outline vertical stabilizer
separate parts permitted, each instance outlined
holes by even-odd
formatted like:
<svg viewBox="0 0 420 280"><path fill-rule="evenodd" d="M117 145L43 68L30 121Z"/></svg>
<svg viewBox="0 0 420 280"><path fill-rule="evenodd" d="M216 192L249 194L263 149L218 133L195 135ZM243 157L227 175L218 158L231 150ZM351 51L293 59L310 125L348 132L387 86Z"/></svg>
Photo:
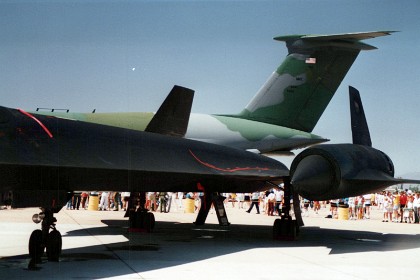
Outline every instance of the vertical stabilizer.
<svg viewBox="0 0 420 280"><path fill-rule="evenodd" d="M180 137L184 137L187 130L193 100L194 92L193 90L183 87L175 85L150 122L144 131Z"/></svg>
<svg viewBox="0 0 420 280"><path fill-rule="evenodd" d="M376 32L354 33L331 35L297 35L274 37L275 40L286 42L289 54L277 70L273 73L247 106L237 117L286 127L308 132L312 131L342 81L361 50L377 49L360 41L362 40L382 36L389 35L391 31Z"/></svg>
<svg viewBox="0 0 420 280"><path fill-rule="evenodd" d="M352 130L353 144L362 145L372 147L372 144L369 130L362 103L360 96L359 91L353 87L349 86L350 109L351 117L351 126Z"/></svg>

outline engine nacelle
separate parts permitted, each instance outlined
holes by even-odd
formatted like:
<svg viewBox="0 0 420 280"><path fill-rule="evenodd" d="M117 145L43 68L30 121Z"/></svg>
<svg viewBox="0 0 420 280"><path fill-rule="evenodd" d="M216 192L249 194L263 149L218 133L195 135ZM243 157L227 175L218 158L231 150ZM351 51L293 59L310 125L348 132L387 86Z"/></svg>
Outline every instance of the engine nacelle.
<svg viewBox="0 0 420 280"><path fill-rule="evenodd" d="M350 144L326 144L308 148L297 156L292 163L290 172L291 178L291 182L295 191L303 197L312 200L326 200L360 195L380 190L394 184L394 167L390 158L382 152L376 149L366 146Z"/></svg>

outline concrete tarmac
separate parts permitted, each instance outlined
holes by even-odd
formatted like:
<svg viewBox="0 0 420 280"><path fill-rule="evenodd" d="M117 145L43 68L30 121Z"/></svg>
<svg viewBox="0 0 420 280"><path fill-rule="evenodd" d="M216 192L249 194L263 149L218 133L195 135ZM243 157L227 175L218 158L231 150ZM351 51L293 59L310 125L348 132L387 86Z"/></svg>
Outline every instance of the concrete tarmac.
<svg viewBox="0 0 420 280"><path fill-rule="evenodd" d="M44 258L37 271L28 271L28 242L31 232L41 227L31 221L32 215L39 212L36 208L5 210L0 210L0 279L198 279L312 279L411 279L420 273L418 262L420 255L420 224L382 223L382 212L373 207L370 220L347 220L327 219L328 209L322 209L318 215L311 211L309 217L304 217L305 224L297 241L280 241L272 239L272 226L276 217L256 213L255 208L249 215L244 209L232 208L230 202L226 209L231 226L225 228L219 226L214 211L209 214L206 225L197 227L192 224L197 215L184 213L182 209L172 209L171 213L155 213L156 225L153 233L128 233L128 223L123 211L62 210L56 215L58 222L57 227L63 236L63 251L59 262L49 262Z"/></svg>

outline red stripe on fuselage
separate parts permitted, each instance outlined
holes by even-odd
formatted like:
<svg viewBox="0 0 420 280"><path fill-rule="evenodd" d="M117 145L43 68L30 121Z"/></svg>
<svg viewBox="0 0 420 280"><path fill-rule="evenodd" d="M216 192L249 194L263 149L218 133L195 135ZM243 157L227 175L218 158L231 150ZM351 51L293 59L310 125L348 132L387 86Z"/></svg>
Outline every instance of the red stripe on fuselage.
<svg viewBox="0 0 420 280"><path fill-rule="evenodd" d="M19 112L29 117L38 123L48 135L51 138L53 138L53 135L52 134L45 125L34 116L27 112L21 109L18 109Z"/></svg>
<svg viewBox="0 0 420 280"><path fill-rule="evenodd" d="M200 159L190 150L189 151L190 153L194 158L197 161L201 164L212 169L219 170L217 171L232 172L252 170L269 170L269 168L251 167L243 167L227 168L223 168L217 167L209 163L205 162Z"/></svg>

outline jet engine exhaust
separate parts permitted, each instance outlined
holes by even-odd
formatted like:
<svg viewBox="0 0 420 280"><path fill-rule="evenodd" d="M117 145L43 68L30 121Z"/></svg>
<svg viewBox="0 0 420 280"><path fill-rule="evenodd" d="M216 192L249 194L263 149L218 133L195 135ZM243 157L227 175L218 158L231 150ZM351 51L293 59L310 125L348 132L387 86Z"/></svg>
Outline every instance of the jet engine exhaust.
<svg viewBox="0 0 420 280"><path fill-rule="evenodd" d="M320 145L306 150L297 156L293 162L290 171L292 184L295 190L303 197L311 200L326 200L364 194L383 189L391 185L398 183L398 179L394 179L394 167L392 162L388 156L379 150L366 146L350 144L330 144L328 145Z"/></svg>
<svg viewBox="0 0 420 280"><path fill-rule="evenodd" d="M322 195L326 194L333 186L338 185L335 181L335 173L333 167L327 159L319 155L310 155L303 158L299 163L298 167L294 173L292 178L294 187L296 191L305 197L310 197Z"/></svg>

